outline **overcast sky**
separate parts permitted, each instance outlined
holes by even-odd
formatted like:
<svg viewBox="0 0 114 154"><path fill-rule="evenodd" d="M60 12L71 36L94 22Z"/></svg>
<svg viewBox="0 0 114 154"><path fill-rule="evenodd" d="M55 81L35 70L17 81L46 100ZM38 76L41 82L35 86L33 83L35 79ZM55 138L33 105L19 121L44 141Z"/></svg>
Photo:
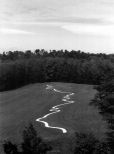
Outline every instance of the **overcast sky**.
<svg viewBox="0 0 114 154"><path fill-rule="evenodd" d="M0 0L0 51L7 50L14 50L19 49L23 50L30 49L42 48L47 49L67 49L71 50L73 49L77 50L81 50L89 52L97 52L114 53L114 0Z"/></svg>

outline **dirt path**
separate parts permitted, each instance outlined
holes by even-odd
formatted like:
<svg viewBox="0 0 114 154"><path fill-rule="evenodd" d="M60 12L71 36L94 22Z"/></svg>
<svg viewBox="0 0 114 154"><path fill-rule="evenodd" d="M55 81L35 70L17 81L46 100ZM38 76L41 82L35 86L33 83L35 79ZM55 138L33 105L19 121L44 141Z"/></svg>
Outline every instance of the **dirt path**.
<svg viewBox="0 0 114 154"><path fill-rule="evenodd" d="M35 120L38 122L40 122L44 124L46 128L47 127L50 128L57 129L61 130L63 133L67 133L67 130L64 128L52 126L48 125L50 124L42 119L44 119L53 114L55 114L59 112L61 112L60 107L68 104L74 103L76 101L70 100L71 98L69 97L75 94L71 92L66 92L58 90L53 88L53 86L49 85L47 85L46 89L48 90L52 90L56 92L65 94L65 95L62 99L63 102L67 102L65 103L64 103L54 106L49 110L51 112L47 114L42 117L41 117Z"/></svg>

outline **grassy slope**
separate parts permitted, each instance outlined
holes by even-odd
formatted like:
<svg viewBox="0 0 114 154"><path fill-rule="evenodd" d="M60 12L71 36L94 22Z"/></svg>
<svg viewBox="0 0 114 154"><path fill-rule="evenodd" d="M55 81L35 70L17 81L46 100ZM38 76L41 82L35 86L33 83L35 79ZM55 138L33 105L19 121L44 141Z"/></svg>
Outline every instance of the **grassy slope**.
<svg viewBox="0 0 114 154"><path fill-rule="evenodd" d="M46 128L45 129L41 123L35 122L35 119L44 115L48 113L49 109L53 106L62 103L61 99L65 95L52 91L44 89L46 88L46 83L43 84L35 84L27 86L24 87L16 90L0 93L1 97L0 106L0 136L1 140L8 138L12 139L13 140L18 139L19 141L22 132L25 126L31 121L35 126L38 131L42 136L47 138L50 137L59 136L63 133L59 130L58 130ZM103 137L106 130L106 122L102 121L101 117L98 113L97 109L88 105L90 101L94 96L96 92L91 85L76 84L64 83L48 83L52 85L57 89L65 91L70 91L75 93L76 94L72 96L72 100L75 100L75 103L62 107L62 112L59 113L49 117L47 120L51 125L56 126L63 127L67 129L68 129L68 133L71 134L75 132L76 131L93 131L96 136Z"/></svg>

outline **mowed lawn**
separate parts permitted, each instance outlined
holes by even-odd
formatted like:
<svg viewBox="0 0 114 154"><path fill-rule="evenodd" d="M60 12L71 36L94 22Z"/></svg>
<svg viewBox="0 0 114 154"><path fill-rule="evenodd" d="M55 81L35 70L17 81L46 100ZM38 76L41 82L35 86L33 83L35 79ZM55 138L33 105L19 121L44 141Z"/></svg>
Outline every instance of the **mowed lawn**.
<svg viewBox="0 0 114 154"><path fill-rule="evenodd" d="M106 132L106 122L102 120L102 116L98 113L98 109L94 107L89 105L89 102L93 99L96 92L93 88L93 86L91 85L80 84L66 83L41 83L43 84L37 83L39 84L34 84L30 85L14 90L0 93L0 140L9 139L18 141L21 139L21 135L23 130L25 126L27 126L29 122L32 122L38 131L40 135L46 138L53 138L53 137L62 135L62 131L60 130L45 128L43 124L40 123L35 121L38 118L43 116L48 113L49 113L49 109L53 106L63 103L62 98L66 95L50 90L46 90L46 84L51 85L55 88L59 90L65 91L69 91L75 93L72 97L71 95L71 100L73 100L76 102L73 104L69 104L65 106L61 107L61 112L58 113L50 116L45 120L52 126L62 127L68 130L68 133L64 135L71 134L75 132L93 132L97 137L101 138L105 137L104 133Z"/></svg>

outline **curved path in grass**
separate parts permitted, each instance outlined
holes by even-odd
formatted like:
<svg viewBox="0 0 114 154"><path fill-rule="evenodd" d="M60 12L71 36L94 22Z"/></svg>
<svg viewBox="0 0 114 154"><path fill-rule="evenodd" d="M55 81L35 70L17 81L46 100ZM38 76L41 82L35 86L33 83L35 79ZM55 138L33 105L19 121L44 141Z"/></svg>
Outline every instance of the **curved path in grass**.
<svg viewBox="0 0 114 154"><path fill-rule="evenodd" d="M49 85L48 84L46 88L48 91L48 89L52 90L56 92L65 94L65 95L62 99L63 102L66 102L52 107L49 111L51 112L49 113L44 116L37 119L35 120L42 123L46 126L45 127L56 129L57 129L61 130L63 133L67 133L67 130L64 128L52 126L50 126L48 122L44 121L44 119L53 114L55 114L59 112L61 112L60 107L68 104L74 103L76 101L70 100L70 96L74 95L74 93L70 92L66 92L58 90L53 88L53 86Z"/></svg>

